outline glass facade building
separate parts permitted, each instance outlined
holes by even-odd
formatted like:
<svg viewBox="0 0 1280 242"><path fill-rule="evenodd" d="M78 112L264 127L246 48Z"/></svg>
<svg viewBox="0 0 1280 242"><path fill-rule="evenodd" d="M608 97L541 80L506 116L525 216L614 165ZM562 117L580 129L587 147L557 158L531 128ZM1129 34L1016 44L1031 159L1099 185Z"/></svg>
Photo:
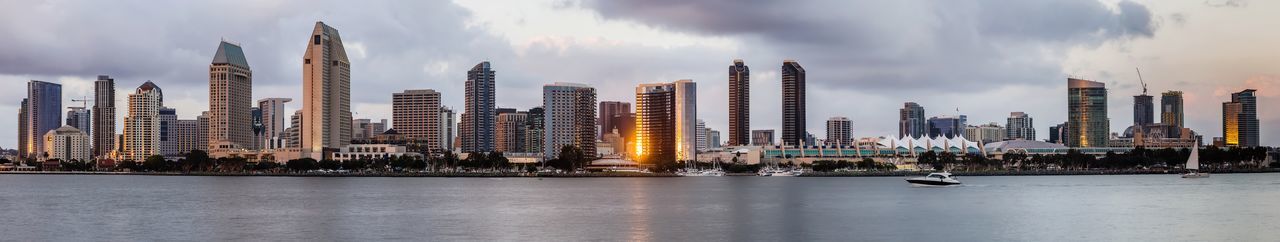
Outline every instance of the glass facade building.
<svg viewBox="0 0 1280 242"><path fill-rule="evenodd" d="M1107 115L1107 91L1104 83L1074 78L1068 78L1068 119L1066 135L1063 139L1068 147L1106 147L1110 132L1109 127L1109 119Z"/></svg>

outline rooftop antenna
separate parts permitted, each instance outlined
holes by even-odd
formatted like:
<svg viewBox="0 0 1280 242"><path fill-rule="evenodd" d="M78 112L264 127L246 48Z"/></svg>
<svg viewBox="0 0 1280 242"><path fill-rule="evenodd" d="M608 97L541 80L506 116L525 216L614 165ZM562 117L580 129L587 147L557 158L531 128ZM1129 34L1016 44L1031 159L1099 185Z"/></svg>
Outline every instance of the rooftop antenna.
<svg viewBox="0 0 1280 242"><path fill-rule="evenodd" d="M1147 86L1141 75L1140 69L1135 67L1135 69L1140 79L1140 83L1142 87L1142 94L1145 95L1147 94Z"/></svg>

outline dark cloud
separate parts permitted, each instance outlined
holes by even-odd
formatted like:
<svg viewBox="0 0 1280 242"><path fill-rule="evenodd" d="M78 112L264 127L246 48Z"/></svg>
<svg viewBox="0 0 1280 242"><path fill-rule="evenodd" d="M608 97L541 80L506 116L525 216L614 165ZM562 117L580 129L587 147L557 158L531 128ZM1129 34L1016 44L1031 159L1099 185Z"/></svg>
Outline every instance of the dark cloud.
<svg viewBox="0 0 1280 242"><path fill-rule="evenodd" d="M1155 31L1150 12L1144 5L1126 1L1112 8L1095 1L1058 0L1046 1L784 1L762 0L741 1L721 0L705 1L645 0L641 1L591 1L583 5L598 11L606 19L629 20L665 29L703 35L744 37L747 49L766 48L778 55L797 59L809 68L811 83L831 88L866 89L966 90L1011 84L1057 85L1061 82L1060 62L1067 48L1082 45L1096 45L1110 40L1153 36Z"/></svg>

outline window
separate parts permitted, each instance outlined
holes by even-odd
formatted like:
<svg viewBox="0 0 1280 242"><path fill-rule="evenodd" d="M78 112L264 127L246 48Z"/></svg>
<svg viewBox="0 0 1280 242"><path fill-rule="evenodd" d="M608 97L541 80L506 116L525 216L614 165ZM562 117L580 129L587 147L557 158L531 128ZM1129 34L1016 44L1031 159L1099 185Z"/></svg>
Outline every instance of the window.
<svg viewBox="0 0 1280 242"><path fill-rule="evenodd" d="M313 38L313 44L316 45L320 45L321 43L321 39L320 35L314 35Z"/></svg>
<svg viewBox="0 0 1280 242"><path fill-rule="evenodd" d="M311 62L309 58L308 59L304 59L304 64L310 64Z"/></svg>

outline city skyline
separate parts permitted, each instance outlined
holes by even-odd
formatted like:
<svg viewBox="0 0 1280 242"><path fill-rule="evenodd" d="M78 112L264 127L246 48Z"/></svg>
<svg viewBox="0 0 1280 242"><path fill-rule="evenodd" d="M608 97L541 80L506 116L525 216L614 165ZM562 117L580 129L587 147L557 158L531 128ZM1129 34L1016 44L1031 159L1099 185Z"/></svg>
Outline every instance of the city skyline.
<svg viewBox="0 0 1280 242"><path fill-rule="evenodd" d="M810 70L806 132L823 135L822 122L833 116L848 116L854 121L855 138L896 133L896 108L904 102L916 102L930 109L947 111L926 113L930 118L958 109L975 124L1002 121L1008 112L1023 111L1038 119L1037 132L1047 133L1049 125L1065 122L1066 98L1055 95L1039 99L1035 92L1062 93L1061 79L1068 73L1107 83L1112 133L1134 122L1126 115L1133 107L1128 98L1141 93L1131 68L1141 66L1152 94L1172 90L1184 92L1186 113L1211 115L1186 115L1186 126L1210 137L1221 133L1221 103L1240 90L1257 89L1263 145L1275 145L1280 138L1269 134L1277 122L1275 114L1264 111L1273 101L1270 87L1279 86L1270 65L1216 68L1194 53L1156 51L1173 48L1168 38L1212 22L1225 12L1247 16L1273 3L1256 3L1242 7L1184 6L1179 3L1073 3L1103 9L1084 11L1089 14L1146 17L1147 25L1132 29L1104 24L1090 28L1125 32L1080 40L1028 40L1022 44L1047 45L1072 54L1051 66L1056 70L1031 75L1015 70L964 77L983 86L962 88L929 82L938 75L959 75L965 72L941 68L915 73L883 73L889 76L918 76L917 80L888 85L866 78L840 79L851 68L834 68L861 57L835 58L770 40L772 32L752 29L765 40L749 40L733 32L716 32L687 19L670 20L695 23L683 29L639 13L629 13L609 3L586 2L556 10L535 3L529 14L562 11L595 13L607 17L587 23L594 27L632 24L651 29L638 41L653 41L649 44L630 42L609 43L637 33L582 37L582 33L543 33L530 35L551 37L539 39L517 30L507 34L502 17L495 17L491 8L470 3L443 3L443 23L424 27L427 36L387 29L392 23L356 21L361 13L342 12L322 13L324 9L282 11L242 22L187 26L208 32L133 49L145 57L185 49L191 57L169 57L173 64L153 61L104 61L93 58L112 55L125 42L140 41L146 27L162 23L123 25L103 26L109 32L126 33L104 43L82 46L71 44L26 45L28 38L10 41L45 52L11 51L13 58L29 63L7 63L0 71L0 81L17 84L31 79L63 84L63 107L78 103L69 100L93 96L92 83L97 75L110 75L115 81L116 103L125 103L126 93L148 79L169 91L164 104L177 110L179 119L192 119L208 108L207 67L214 55L207 44L218 37L240 42L254 67L254 100L276 97L302 99L298 59L302 34L313 21L325 21L342 29L352 56L352 109L356 118L391 119L389 92L408 89L435 89L444 94L442 105L460 108L464 67L487 59L505 71L496 89L508 90L498 97L496 106L529 109L542 98L535 91L518 95L510 90L529 90L558 80L581 82L599 88L600 101L633 101L629 86L687 78L701 83L700 96L698 118L705 120L708 128L728 131L727 75L720 69L735 58L757 67L752 78L750 129L781 129L780 105L778 61L795 58ZM688 48L726 42L737 51L712 50L692 52L696 60L679 59L680 66L654 64L654 59L664 59ZM559 70L541 63L558 61L576 64L601 56L623 58L594 65L611 71ZM454 46L479 40L481 44L526 51L522 54L485 52L464 44L461 52L425 48L435 42ZM600 47L616 45L653 48L650 44L677 46L650 51L617 54ZM276 34L250 30L263 18L284 19ZM0 110L16 113L20 98L0 101ZM117 104L115 133L121 133L125 108ZM545 17L531 19L531 31L549 28ZM1217 74L1187 73L1179 69L1230 69ZM492 24L479 30L466 30L468 20ZM788 47L777 53L752 52L745 49L766 49L772 46ZM654 41L654 36L683 36L670 42ZM300 109L302 101L288 103L287 113ZM439 37L450 31L464 31L463 37ZM0 137L17 137L14 129L3 129ZM15 148L15 140L3 139L0 147ZM372 5L371 9L393 11L394 6ZM16 119L0 120L0 125L17 126ZM1081 32L1077 29L1065 29L1051 36ZM10 25L1 27L12 33L24 33ZM424 41L410 45L395 43L415 39ZM98 36L105 33L90 31L76 35ZM550 53L557 48L567 48L568 54ZM1108 53L1124 57L1091 58ZM830 102L853 97L859 102ZM800 20L771 19L783 24ZM1157 56L1174 61L1149 61ZM88 48L81 54L66 50ZM422 56L397 55L400 51ZM378 38L402 40L379 42ZM874 62L853 67L876 66ZM813 29L798 29L811 35ZM995 102L1009 105L982 105Z"/></svg>

